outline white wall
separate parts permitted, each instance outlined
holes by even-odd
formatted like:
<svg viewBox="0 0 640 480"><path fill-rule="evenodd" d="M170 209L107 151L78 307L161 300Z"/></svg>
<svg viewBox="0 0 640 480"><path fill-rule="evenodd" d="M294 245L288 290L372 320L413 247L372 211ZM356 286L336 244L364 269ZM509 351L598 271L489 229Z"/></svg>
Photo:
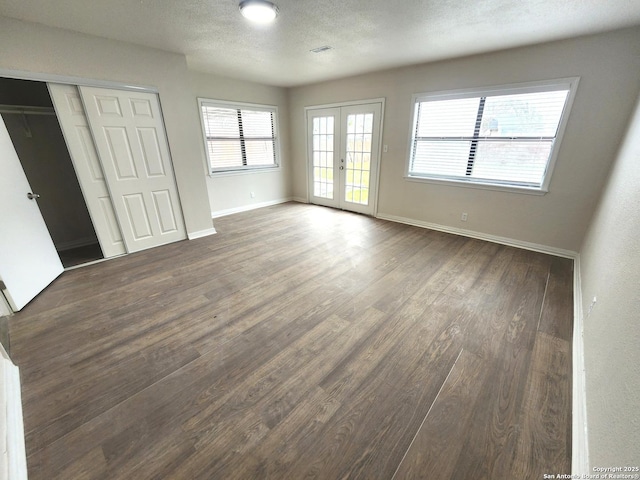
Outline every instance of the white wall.
<svg viewBox="0 0 640 480"><path fill-rule="evenodd" d="M191 71L190 76L194 94L193 109L198 114L197 97L277 106L279 115L280 158L281 168L257 173L227 174L206 176L210 209L213 215L250 208L254 205L273 203L291 198L289 148L289 114L286 88L273 87ZM203 139L201 141L202 155L206 158ZM249 195L254 191L255 197Z"/></svg>
<svg viewBox="0 0 640 480"><path fill-rule="evenodd" d="M185 57L181 55L44 26L0 17L0 69L78 77L154 87L158 89L174 166L178 188L182 203L187 231L191 233L209 230L212 226L205 177L204 151L202 147L201 131Z"/></svg>
<svg viewBox="0 0 640 480"><path fill-rule="evenodd" d="M584 341L590 466L615 466L638 465L640 457L640 102L622 145L581 249L581 272L584 319ZM597 300L590 315L586 315L594 296Z"/></svg>
<svg viewBox="0 0 640 480"><path fill-rule="evenodd" d="M633 106L628 100L637 96L640 86L640 59L637 54L640 44L640 28L488 54L368 74L350 78L295 88L290 91L291 131L291 156L293 163L293 196L307 197L304 106L380 97L386 97L383 142L390 150L382 155L378 213L479 232L571 251L578 250ZM404 179L411 119L411 96L415 93L515 83L580 75L581 79L548 195L538 196L412 182ZM460 212L468 212L468 222L460 222Z"/></svg>

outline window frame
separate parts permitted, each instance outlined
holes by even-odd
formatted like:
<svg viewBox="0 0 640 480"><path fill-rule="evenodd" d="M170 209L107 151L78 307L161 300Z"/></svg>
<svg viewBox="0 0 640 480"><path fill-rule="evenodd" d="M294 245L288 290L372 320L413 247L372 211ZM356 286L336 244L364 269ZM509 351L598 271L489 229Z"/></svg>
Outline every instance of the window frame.
<svg viewBox="0 0 640 480"><path fill-rule="evenodd" d="M273 105L248 103L199 97L197 98L203 142L203 145L205 150L206 164L208 175L212 177L216 176L237 175L264 172L280 170L280 150L279 117L278 106ZM274 165L247 165L228 167L213 168L210 155L203 111L203 106L218 108L241 110L261 111L270 112L273 116L273 129L274 161Z"/></svg>
<svg viewBox="0 0 640 480"><path fill-rule="evenodd" d="M450 90L413 94L411 100L411 120L409 134L408 152L405 169L405 179L409 181L473 188L541 195L547 194L570 114L580 77L569 77L550 80L484 87ZM416 107L419 102L432 101L453 100L477 97L483 97L533 93L558 90L559 89L569 89L564 109L559 122L557 131L543 178L540 186L526 186L506 181L495 181L473 178L464 179L460 177L440 177L425 175L417 175L411 172L411 164L414 153L416 125L418 112Z"/></svg>

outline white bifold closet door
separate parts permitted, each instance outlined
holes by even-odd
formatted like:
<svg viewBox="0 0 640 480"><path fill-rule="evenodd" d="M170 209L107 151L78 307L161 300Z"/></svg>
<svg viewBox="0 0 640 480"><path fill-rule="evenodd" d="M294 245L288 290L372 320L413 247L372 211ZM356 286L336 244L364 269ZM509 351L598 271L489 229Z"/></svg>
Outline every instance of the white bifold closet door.
<svg viewBox="0 0 640 480"><path fill-rule="evenodd" d="M79 90L115 212L127 251L133 252L185 239L186 233L173 171L172 164L157 95L150 93L80 86Z"/></svg>
<svg viewBox="0 0 640 480"><path fill-rule="evenodd" d="M116 218L108 188L104 176L101 164L93 142L92 136L77 85L48 84L50 94L78 179L104 257L108 258L124 254L126 250L119 225Z"/></svg>
<svg viewBox="0 0 640 480"><path fill-rule="evenodd" d="M37 203L36 192L32 191L1 115L0 117L0 206L2 212L0 219L0 279L4 284L3 292L13 310L18 312L31 300L63 272L63 267Z"/></svg>

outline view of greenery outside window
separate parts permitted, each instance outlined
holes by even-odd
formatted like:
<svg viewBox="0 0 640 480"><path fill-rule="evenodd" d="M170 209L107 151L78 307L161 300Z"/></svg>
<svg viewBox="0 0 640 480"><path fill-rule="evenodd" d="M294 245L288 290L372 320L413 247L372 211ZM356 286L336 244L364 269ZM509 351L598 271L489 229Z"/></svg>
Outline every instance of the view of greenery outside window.
<svg viewBox="0 0 640 480"><path fill-rule="evenodd" d="M519 187L524 189L543 190L547 186L563 123L568 114L567 105L571 89L571 83L556 85L543 85L539 87L493 89L487 92L478 91L439 95L435 94L414 96L414 116L408 173L409 177L499 186Z"/></svg>
<svg viewBox="0 0 640 480"><path fill-rule="evenodd" d="M278 166L277 151L277 107L243 104L236 104L211 100L200 99L200 109L208 161L211 173L272 168Z"/></svg>

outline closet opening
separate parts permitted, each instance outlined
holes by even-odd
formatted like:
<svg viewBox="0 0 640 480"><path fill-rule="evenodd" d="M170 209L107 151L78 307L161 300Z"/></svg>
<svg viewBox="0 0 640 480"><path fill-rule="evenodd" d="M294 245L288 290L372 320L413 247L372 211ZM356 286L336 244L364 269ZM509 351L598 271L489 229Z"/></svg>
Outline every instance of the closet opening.
<svg viewBox="0 0 640 480"><path fill-rule="evenodd" d="M103 259L104 257L59 123L46 83L36 81L0 78L0 112L23 169L33 193L39 195L36 201L64 268L68 268Z"/></svg>

